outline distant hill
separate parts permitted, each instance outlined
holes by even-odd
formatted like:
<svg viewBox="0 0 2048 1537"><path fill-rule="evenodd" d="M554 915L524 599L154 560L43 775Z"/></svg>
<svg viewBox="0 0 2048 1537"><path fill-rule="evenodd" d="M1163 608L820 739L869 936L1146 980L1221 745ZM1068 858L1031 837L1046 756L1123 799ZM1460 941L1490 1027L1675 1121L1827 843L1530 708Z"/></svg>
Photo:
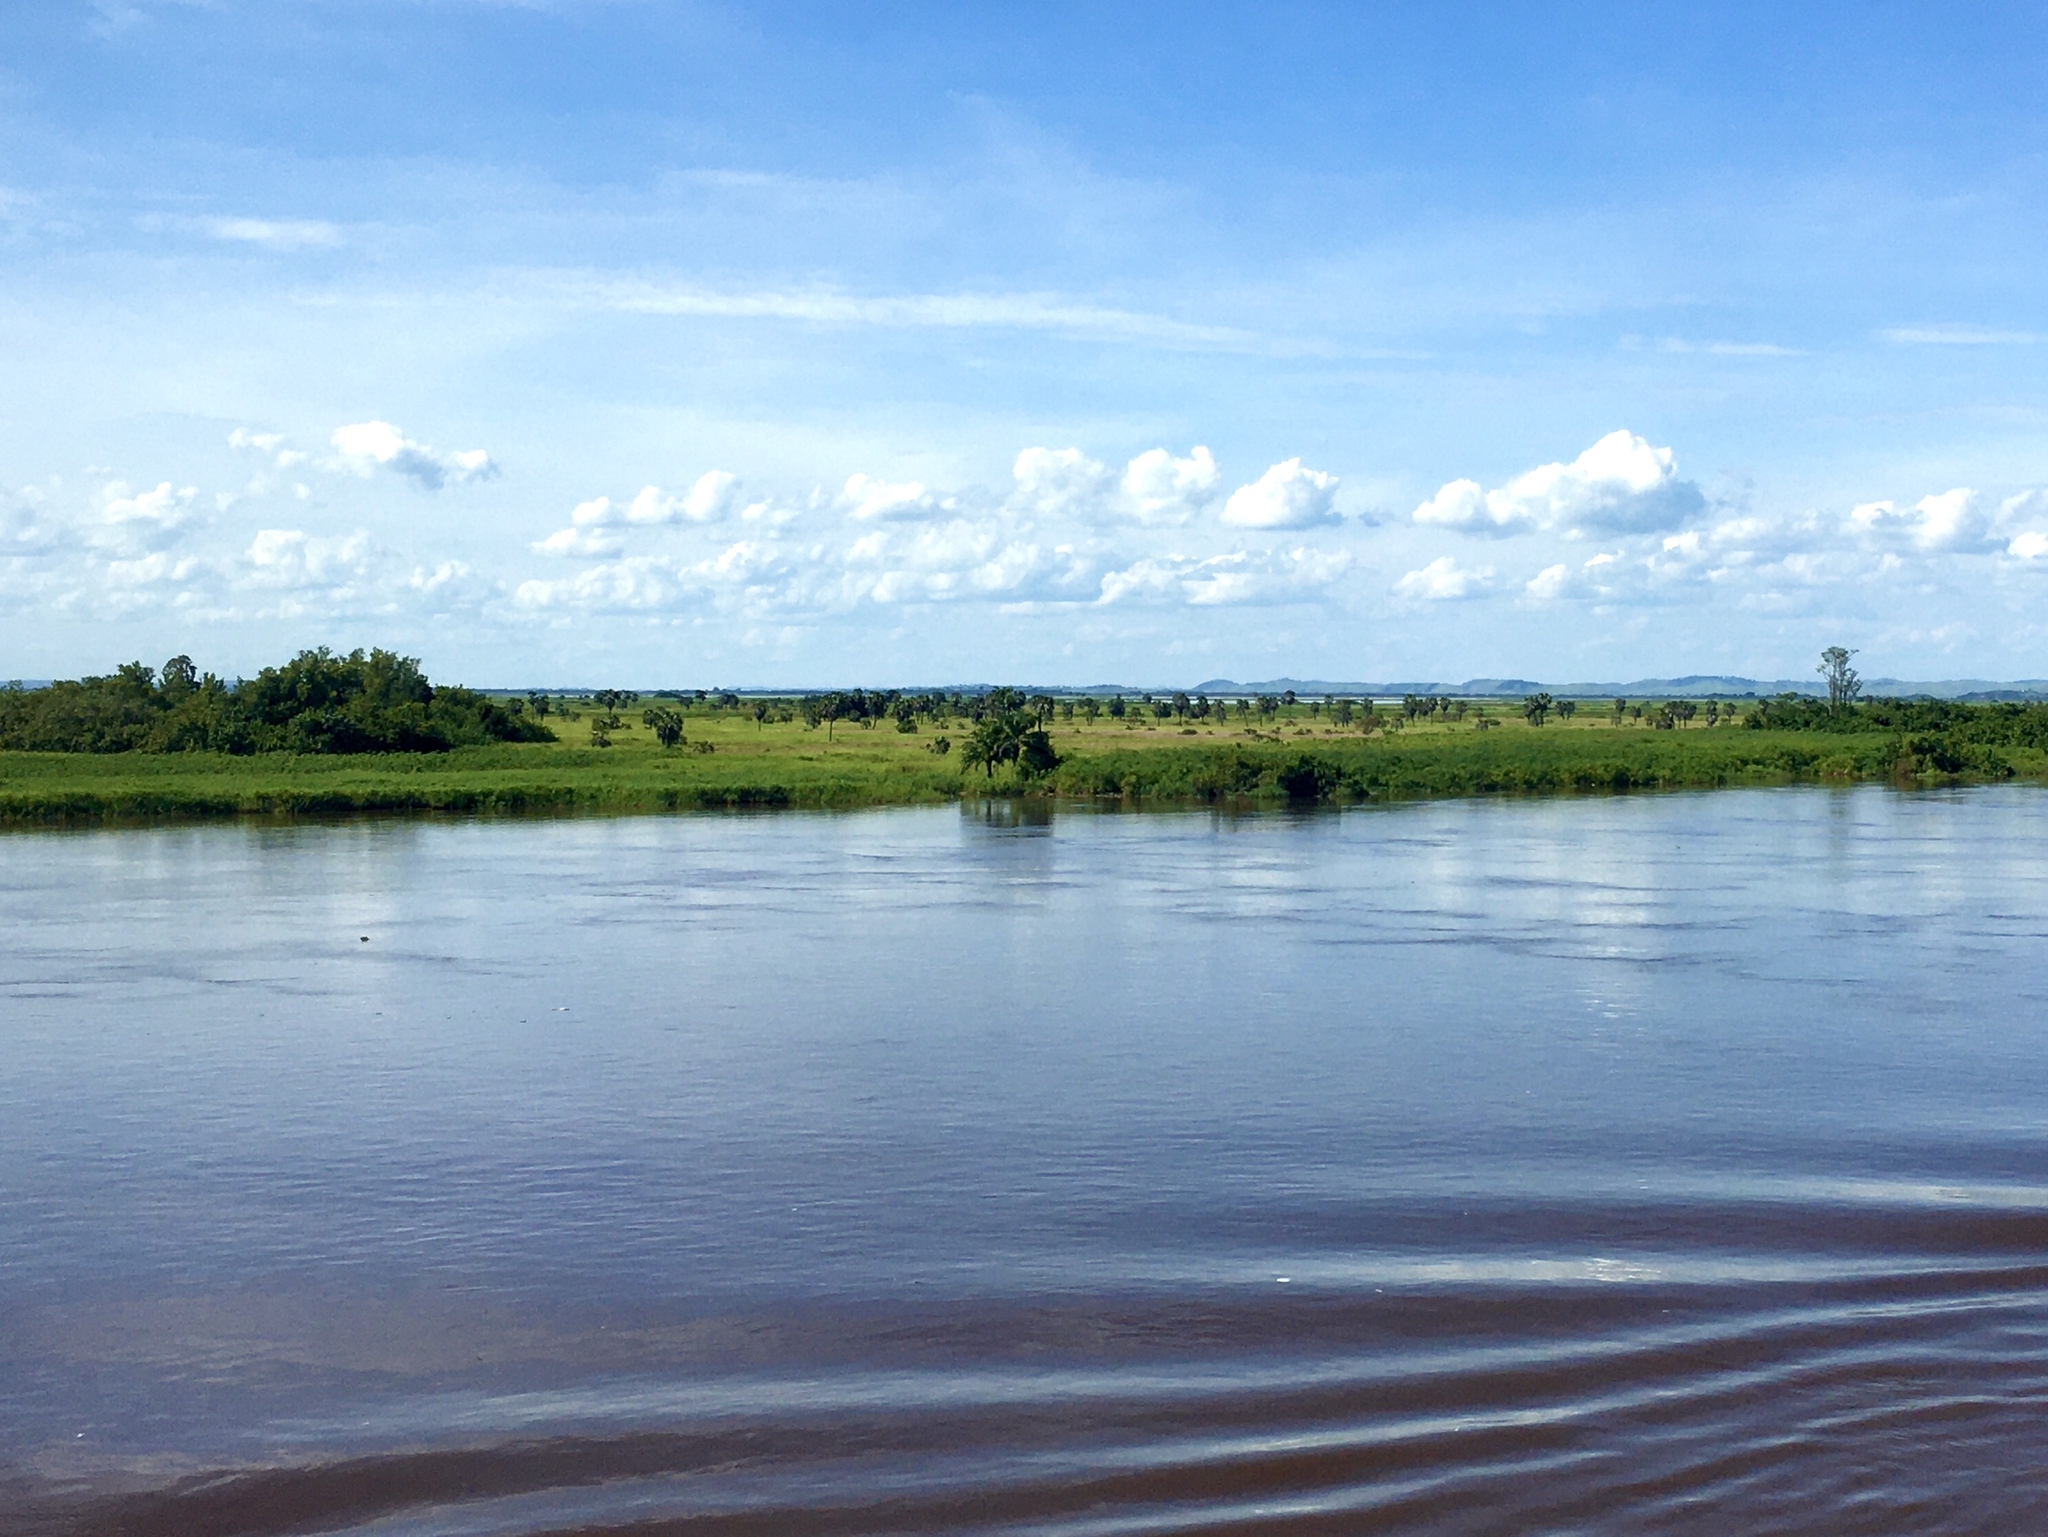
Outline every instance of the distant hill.
<svg viewBox="0 0 2048 1537"><path fill-rule="evenodd" d="M1137 697L1168 695L1177 690L1214 697L1293 692L1306 700L1326 696L1397 698L1406 694L1515 699L1540 691L1572 699L1719 698L1767 697L1785 693L1819 696L1826 691L1818 678L1763 680L1731 675L1689 675L1680 677L1598 682L1546 682L1522 678L1477 678L1456 682L1433 680L1343 681L1284 677L1243 682L1217 677L1191 685L1071 684L1022 684L1025 693ZM1864 697L1926 697L1969 701L2048 701L2048 678L2002 681L1975 679L1920 681L1881 678L1864 681ZM730 691L747 696L787 697L866 685L843 683L803 687L741 688ZM987 682L907 686L902 692L979 693L996 686ZM572 695L589 694L590 689L555 686L545 692ZM657 690L644 687L641 692L651 697Z"/></svg>
<svg viewBox="0 0 2048 1537"><path fill-rule="evenodd" d="M1229 679L1209 679L1188 691L1212 694L1277 693L1291 689L1301 696L1438 694L1465 697L1521 697L1539 690L1570 698L1719 697L1766 697L1784 693L1820 696L1826 689L1817 678L1764 680L1730 675L1689 675L1624 681L1547 683L1523 678L1478 678L1455 682L1423 681L1337 681L1284 678L1240 683ZM2028 679L2005 682L1976 679L1921 681L1880 678L1865 680L1863 692L1866 697L1929 697L1977 701L2048 699L2048 679Z"/></svg>

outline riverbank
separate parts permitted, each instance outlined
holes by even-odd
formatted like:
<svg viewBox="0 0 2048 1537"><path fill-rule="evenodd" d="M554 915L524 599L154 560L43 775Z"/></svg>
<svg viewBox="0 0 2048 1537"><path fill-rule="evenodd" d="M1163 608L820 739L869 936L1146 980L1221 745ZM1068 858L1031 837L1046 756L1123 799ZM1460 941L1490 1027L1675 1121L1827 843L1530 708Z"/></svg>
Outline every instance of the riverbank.
<svg viewBox="0 0 2048 1537"><path fill-rule="evenodd" d="M664 750L644 728L615 730L607 749L587 745L587 724L557 723L566 741L462 748L451 752L374 755L63 754L0 752L0 825L410 813L586 814L753 808L823 809L940 803L990 791L1154 806L1327 800L1339 803L1497 794L1584 793L1802 782L1965 782L2048 775L2048 753L2026 747L1974 752L1966 759L1916 757L1899 734L1756 730L1734 727L1663 730L1595 723L1422 725L1370 734L1329 726L1259 729L1080 723L1052 731L1061 766L1030 782L1006 770L991 778L933 750L944 730L808 729L800 722L758 723L732 713L690 720L685 744Z"/></svg>

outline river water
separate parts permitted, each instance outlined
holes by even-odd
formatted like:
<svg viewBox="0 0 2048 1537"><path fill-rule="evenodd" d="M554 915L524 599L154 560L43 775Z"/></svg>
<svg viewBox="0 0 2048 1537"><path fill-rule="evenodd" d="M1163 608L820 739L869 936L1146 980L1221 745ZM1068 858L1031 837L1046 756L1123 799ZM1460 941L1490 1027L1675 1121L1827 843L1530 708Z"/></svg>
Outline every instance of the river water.
<svg viewBox="0 0 2048 1537"><path fill-rule="evenodd" d="M1808 790L1432 805L1239 818L943 809L848 815L180 828L0 838L0 1530L30 1533L867 1534L2018 1532L2048 1524L2048 796L2022 788L1935 794Z"/></svg>

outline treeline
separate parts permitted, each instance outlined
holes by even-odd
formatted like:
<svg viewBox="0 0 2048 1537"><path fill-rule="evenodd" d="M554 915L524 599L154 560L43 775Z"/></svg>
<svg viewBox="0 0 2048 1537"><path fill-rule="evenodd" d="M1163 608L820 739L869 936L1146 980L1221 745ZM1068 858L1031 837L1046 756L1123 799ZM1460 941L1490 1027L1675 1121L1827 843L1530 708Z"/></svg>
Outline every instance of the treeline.
<svg viewBox="0 0 2048 1537"><path fill-rule="evenodd" d="M0 690L0 749L89 753L210 751L237 755L270 752L313 754L425 753L484 743L553 740L553 734L517 700L502 702L465 688L432 686L416 660L378 649L338 655L322 647L232 684L196 670L189 656L174 657L157 671L138 661L107 674L27 689L16 683Z"/></svg>
<svg viewBox="0 0 2048 1537"><path fill-rule="evenodd" d="M2048 704L2011 701L1977 703L1932 699L1875 699L1835 703L1823 699L1787 694L1756 702L1744 721L1752 729L1809 731L1842 734L1885 732L1903 736L1942 737L1952 743L1969 746L2048 748Z"/></svg>

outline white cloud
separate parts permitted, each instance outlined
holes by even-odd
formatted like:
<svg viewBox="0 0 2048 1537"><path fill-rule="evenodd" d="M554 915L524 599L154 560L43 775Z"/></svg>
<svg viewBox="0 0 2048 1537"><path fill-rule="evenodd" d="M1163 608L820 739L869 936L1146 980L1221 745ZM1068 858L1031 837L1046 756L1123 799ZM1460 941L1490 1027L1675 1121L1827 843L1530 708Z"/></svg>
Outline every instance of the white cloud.
<svg viewBox="0 0 2048 1537"><path fill-rule="evenodd" d="M1551 601L1563 596L1570 589L1572 578L1571 568L1562 562L1545 568L1524 586L1528 595L1540 601Z"/></svg>
<svg viewBox="0 0 2048 1537"><path fill-rule="evenodd" d="M1453 480L1415 509L1414 521L1470 533L1505 535L1537 529L1647 533L1678 527L1705 507L1704 499L1695 484L1678 479L1673 450L1654 446L1622 429L1604 437L1569 464L1551 463L1523 473L1496 490L1486 491L1470 479Z"/></svg>
<svg viewBox="0 0 2048 1537"><path fill-rule="evenodd" d="M1920 325L1891 328L1880 333L1889 341L1910 345L1957 346L2011 345L2032 345L2048 339L2041 333L1996 329L1972 325Z"/></svg>
<svg viewBox="0 0 2048 1537"><path fill-rule="evenodd" d="M259 529L242 557L246 585L259 588L296 589L343 584L366 574L371 550L369 536L362 529L340 538L311 535L296 529Z"/></svg>
<svg viewBox="0 0 2048 1537"><path fill-rule="evenodd" d="M1116 482L1115 472L1108 466L1090 458L1076 448L1056 449L1035 446L1022 451L1012 466L1016 488L1012 502L1023 510L1045 517L1079 517L1093 520L1100 517Z"/></svg>
<svg viewBox="0 0 2048 1537"><path fill-rule="evenodd" d="M338 427L330 437L341 467L365 477L384 466L415 481L423 489L438 490L451 480L458 483L491 478L499 472L485 450L477 449L445 453L409 439L393 423L370 421Z"/></svg>
<svg viewBox="0 0 2048 1537"><path fill-rule="evenodd" d="M1144 558L1101 576L1098 605L1126 602L1178 602L1193 606L1296 602L1307 600L1339 582L1354 566L1349 552L1321 552L1304 547L1289 551L1236 551L1209 557L1170 555Z"/></svg>
<svg viewBox="0 0 2048 1537"><path fill-rule="evenodd" d="M2048 555L2048 492L2033 490L2010 497L2001 504L1995 519L1995 526L2006 539L2006 554L2031 563Z"/></svg>
<svg viewBox="0 0 2048 1537"><path fill-rule="evenodd" d="M675 589L670 571L647 557L634 557L585 569L570 577L552 581L529 580L519 584L514 594L515 605L531 610L630 611L658 608L670 601Z"/></svg>
<svg viewBox="0 0 2048 1537"><path fill-rule="evenodd" d="M305 461L306 453L287 447L287 440L282 434L253 432L246 429L236 429L229 434L228 443L235 450L254 453L266 460L275 468L284 469L292 468Z"/></svg>
<svg viewBox="0 0 2048 1537"><path fill-rule="evenodd" d="M2024 531L2014 536L2008 546L2008 553L2017 558L2033 561L2048 555L2048 531L2036 529Z"/></svg>
<svg viewBox="0 0 2048 1537"><path fill-rule="evenodd" d="M1395 593L1404 598L1420 601L1458 600L1477 595L1491 586L1495 575L1493 567L1461 568L1452 556L1446 555L1438 558L1420 569L1408 572L1395 585Z"/></svg>
<svg viewBox="0 0 2048 1537"><path fill-rule="evenodd" d="M1120 486L1131 517L1142 525L1172 525L1185 523L1217 496L1221 476L1208 447L1196 445L1186 458L1176 458L1163 448L1149 450L1134 457L1128 464Z"/></svg>
<svg viewBox="0 0 2048 1537"><path fill-rule="evenodd" d="M838 500L849 516L858 521L923 521L947 515L955 508L952 499L938 497L919 482L892 483L856 472L847 480Z"/></svg>
<svg viewBox="0 0 2048 1537"><path fill-rule="evenodd" d="M282 251L331 246L337 243L340 234L337 227L325 221L264 219L240 217L211 219L203 222L205 232L218 240L256 244L272 250Z"/></svg>
<svg viewBox="0 0 2048 1537"><path fill-rule="evenodd" d="M737 477L720 470L701 475L688 492L679 497L669 495L656 485L646 485L624 506L603 495L579 504L572 511L570 525L531 545L536 552L560 557L602 557L620 553L625 546L617 531L624 526L655 526L679 523L706 524L722 520L739 501ZM747 510L748 517L767 510L765 502Z"/></svg>
<svg viewBox="0 0 2048 1537"><path fill-rule="evenodd" d="M1271 466L1259 480L1232 493L1221 516L1224 522L1235 526L1264 529L1297 529L1340 522L1332 504L1338 483L1336 477L1304 467L1298 457Z"/></svg>
<svg viewBox="0 0 2048 1537"><path fill-rule="evenodd" d="M656 485L645 485L622 511L624 522L637 525L654 525L678 522L705 524L720 521L732 512L740 501L738 477L728 472L714 470L701 475L682 496L669 495Z"/></svg>
<svg viewBox="0 0 2048 1537"><path fill-rule="evenodd" d="M1207 447L1197 446L1183 459L1160 447L1131 458L1120 477L1112 467L1088 456L1079 449L1028 448L1018 455L1013 470L1015 486L1008 503L1012 509L1027 516L1074 519L1096 524L1133 523L1144 526L1170 526L1184 524L1216 497L1220 474Z"/></svg>
<svg viewBox="0 0 2048 1537"><path fill-rule="evenodd" d="M576 286L593 302L626 312L740 319L774 319L823 324L902 328L1046 330L1076 334L1151 340L1171 345L1239 350L1264 349L1268 344L1254 333L1236 328L1189 323L1160 316L1076 302L1052 294L945 294L859 295L828 290L731 292L614 283ZM1287 350L1312 350L1297 344Z"/></svg>
<svg viewBox="0 0 2048 1537"><path fill-rule="evenodd" d="M1902 536L1917 550L1924 553L1948 552L1967 553L1995 550L2007 541L1997 530L2010 514L2010 504L1993 513L1986 510L1976 490L1960 487L1925 497L1908 509L1887 500L1862 504L1850 510L1849 527L1859 533L1880 536Z"/></svg>
<svg viewBox="0 0 2048 1537"><path fill-rule="evenodd" d="M192 507L197 492L193 486L174 491L170 482L163 482L150 491L133 493L124 481L105 484L97 499L96 518L91 537L95 544L127 554L164 550L179 541L195 522Z"/></svg>

